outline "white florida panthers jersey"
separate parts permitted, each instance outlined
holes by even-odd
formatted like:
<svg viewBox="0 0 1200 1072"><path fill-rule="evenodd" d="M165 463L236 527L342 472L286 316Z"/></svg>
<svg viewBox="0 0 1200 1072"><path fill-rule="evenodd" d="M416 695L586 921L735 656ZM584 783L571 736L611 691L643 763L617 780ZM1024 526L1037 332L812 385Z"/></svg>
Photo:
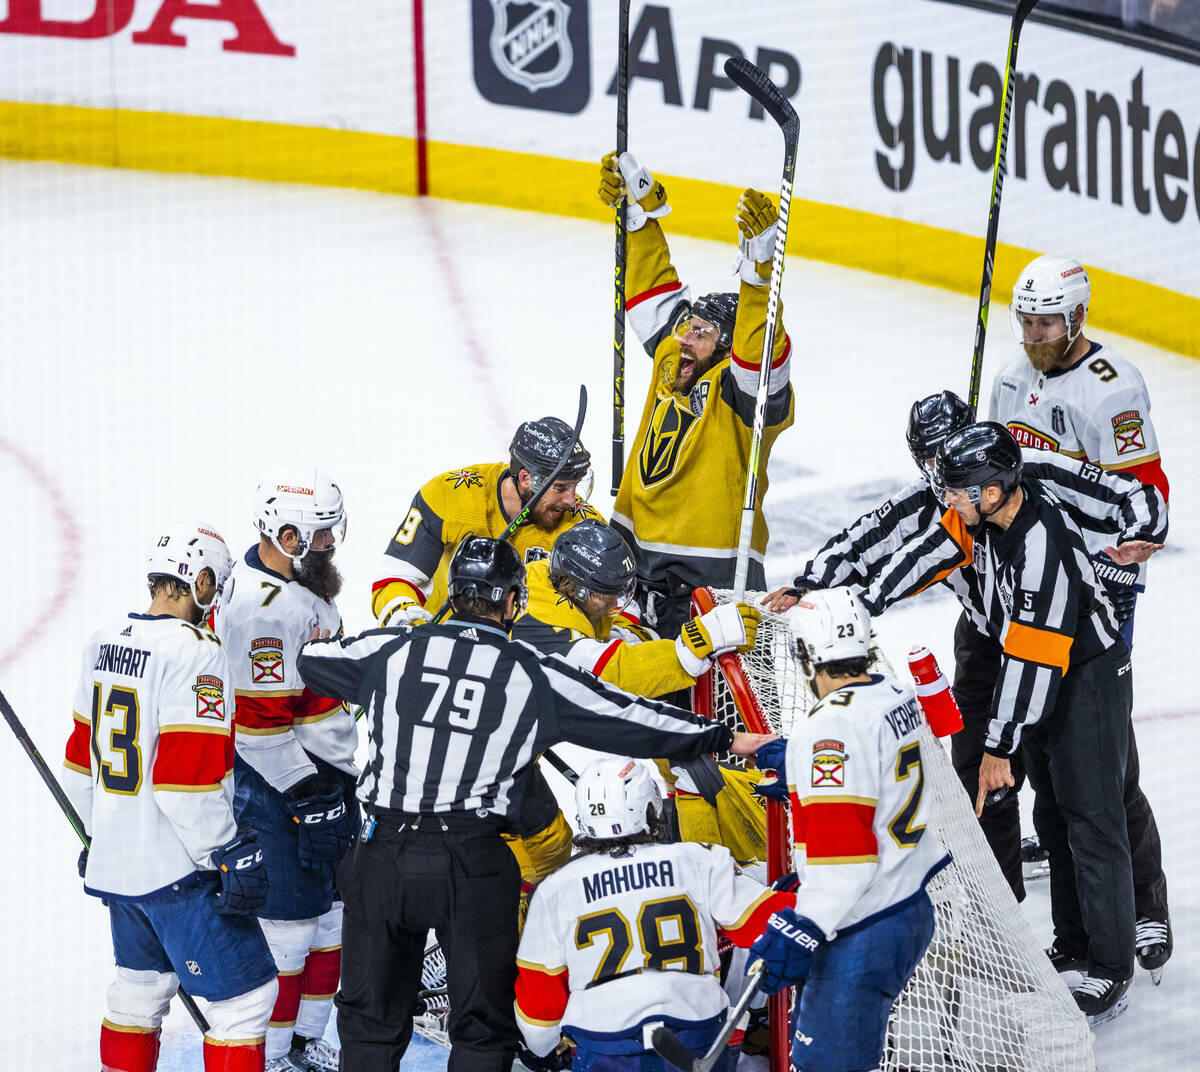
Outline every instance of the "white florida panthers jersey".
<svg viewBox="0 0 1200 1072"><path fill-rule="evenodd" d="M336 636L341 632L341 619L336 606L298 583L264 566L254 546L235 565L215 614L215 627L228 653L237 701L237 753L277 790L286 791L317 771L305 751L352 775L358 774L353 760L357 737L354 718L341 701L318 696L302 684L296 662L314 627Z"/></svg>
<svg viewBox="0 0 1200 1072"><path fill-rule="evenodd" d="M74 706L74 729L66 748L63 785L93 839L87 863L85 889L114 900L135 898L166 887L197 870L212 869L211 852L230 841L237 831L233 812L233 707L228 665L222 645L210 631L170 616L131 614L97 631L85 646Z"/></svg>
<svg viewBox="0 0 1200 1072"><path fill-rule="evenodd" d="M636 846L626 858L594 853L576 857L541 883L532 900L518 951L517 1020L532 1050L542 1055L552 1050L562 1032L573 1038L619 1035L640 1038L642 1025L655 1020L682 1026L722 1015L729 1003L714 973L718 970L717 927L737 945L748 946L762 933L772 911L791 904L794 895L775 892L740 872L726 848L693 843Z"/></svg>
<svg viewBox="0 0 1200 1072"><path fill-rule="evenodd" d="M1046 373L1037 372L1020 349L1002 368L993 382L989 417L1007 426L1022 446L1054 451L1089 461L1106 469L1134 469L1143 483L1157 483L1159 445L1151 419L1148 392L1139 370L1113 349L1093 342L1088 353L1070 368ZM1159 485L1165 496L1167 487Z"/></svg>
<svg viewBox="0 0 1200 1072"><path fill-rule="evenodd" d="M924 718L912 687L875 674L868 683L847 684L824 697L805 719L796 724L788 740L785 760L798 858L803 849L802 885L797 895L796 911L817 923L827 938L869 922L887 910L914 897L950 858L927 825L932 805L925 792L919 731Z"/></svg>

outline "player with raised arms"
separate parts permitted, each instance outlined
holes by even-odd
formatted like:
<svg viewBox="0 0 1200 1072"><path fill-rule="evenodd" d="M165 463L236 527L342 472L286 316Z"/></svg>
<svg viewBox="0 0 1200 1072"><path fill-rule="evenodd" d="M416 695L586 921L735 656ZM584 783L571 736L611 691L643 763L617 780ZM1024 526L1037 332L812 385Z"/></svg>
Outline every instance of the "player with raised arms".
<svg viewBox="0 0 1200 1072"><path fill-rule="evenodd" d="M771 742L756 752L758 767L776 769L789 794L797 853L804 856L795 906L776 911L750 955L764 959L763 988L767 993L807 980L799 998L791 1061L798 1072L860 1072L881 1067L889 1012L930 944L935 916L925 886L951 860L928 824L932 803L925 797L919 730L924 718L912 686L869 671L870 621L865 606L848 588L811 591L786 613L799 665L819 701L806 718L798 719L790 737Z"/></svg>
<svg viewBox="0 0 1200 1072"><path fill-rule="evenodd" d="M183 524L164 529L150 546L147 570L151 603L146 613L128 613L95 632L85 647L74 709L74 731L66 747L62 784L93 839L79 860L85 891L108 905L116 970L100 1032L100 1066L111 1072L153 1072L157 1065L162 1020L183 978L189 995L203 1001L208 1027L202 1048L205 1072L263 1072L266 1028L276 993L276 967L253 912L262 904L269 884L255 830L237 825L233 805L233 695L225 647L202 623L229 576L232 563L224 541L210 526Z"/></svg>
<svg viewBox="0 0 1200 1072"><path fill-rule="evenodd" d="M564 1034L575 1043L574 1069L619 1072L654 1072L665 1067L648 1042L653 1027L668 1026L692 1052L702 1053L718 1034L726 1018L729 1001L715 974L721 962L717 949L718 930L737 945L748 946L761 932L771 914L794 903L794 894L774 891L740 873L726 848L695 843L666 843L659 788L649 767L628 758L606 757L590 763L576 785L579 854L541 884L533 898L517 956L516 1012L518 1024L530 1050L536 1055L552 1055ZM731 1072L737 1051L729 1049L718 1072Z"/></svg>
<svg viewBox="0 0 1200 1072"><path fill-rule="evenodd" d="M741 517L729 504L744 497L766 326L771 267L779 216L768 195L750 189L740 195L734 212L739 236L739 292L709 293L695 299L676 273L659 220L670 212L665 189L631 154L613 152L601 161L599 197L610 207L625 203L628 267L626 308L631 326L653 362L650 387L613 508L612 522L634 551L639 576L638 599L644 619L664 636L671 636L691 616L691 593L695 586L733 587ZM768 456L777 436L794 421L794 398L790 383L791 341L783 329L780 303L772 352L747 586L752 591L766 587L762 564L769 533L762 511Z"/></svg>

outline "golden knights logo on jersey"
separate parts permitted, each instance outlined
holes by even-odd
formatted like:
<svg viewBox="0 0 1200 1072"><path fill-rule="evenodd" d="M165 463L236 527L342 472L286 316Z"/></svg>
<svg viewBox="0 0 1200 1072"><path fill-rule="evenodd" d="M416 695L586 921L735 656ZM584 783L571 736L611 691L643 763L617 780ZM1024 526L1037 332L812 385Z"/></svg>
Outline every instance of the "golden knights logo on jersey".
<svg viewBox="0 0 1200 1072"><path fill-rule="evenodd" d="M650 488L668 479L674 471L685 442L699 415L690 404L686 404L675 395L670 395L657 401L638 460L639 479L643 488ZM703 400L699 409L703 412ZM702 386L708 386L706 381Z"/></svg>
<svg viewBox="0 0 1200 1072"><path fill-rule="evenodd" d="M249 656L252 666L252 683L284 683L284 673L283 643L279 638L263 637L252 641Z"/></svg>
<svg viewBox="0 0 1200 1072"><path fill-rule="evenodd" d="M197 695L197 716L201 718L213 719L219 721L225 721L224 700L224 683L220 678L212 675L199 675L192 689Z"/></svg>

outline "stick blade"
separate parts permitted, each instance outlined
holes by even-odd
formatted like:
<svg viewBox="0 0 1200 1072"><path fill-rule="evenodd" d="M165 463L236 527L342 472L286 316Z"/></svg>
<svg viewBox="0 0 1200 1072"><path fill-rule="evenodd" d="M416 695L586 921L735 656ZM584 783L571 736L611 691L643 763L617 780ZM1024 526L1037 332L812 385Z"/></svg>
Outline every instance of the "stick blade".
<svg viewBox="0 0 1200 1072"><path fill-rule="evenodd" d="M725 74L738 86L759 102L778 124L785 129L794 124L798 130L799 120L794 107L762 69L742 57L730 57L724 64Z"/></svg>
<svg viewBox="0 0 1200 1072"><path fill-rule="evenodd" d="M651 1035L651 1044L655 1052L667 1062L682 1072L694 1072L696 1065L696 1057L669 1029L660 1026L654 1029Z"/></svg>

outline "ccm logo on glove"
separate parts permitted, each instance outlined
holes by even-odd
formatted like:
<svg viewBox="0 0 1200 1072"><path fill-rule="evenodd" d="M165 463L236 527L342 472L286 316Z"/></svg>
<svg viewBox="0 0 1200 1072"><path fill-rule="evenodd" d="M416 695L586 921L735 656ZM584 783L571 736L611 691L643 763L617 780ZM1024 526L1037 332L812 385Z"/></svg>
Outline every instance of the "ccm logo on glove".
<svg viewBox="0 0 1200 1072"><path fill-rule="evenodd" d="M346 806L344 800L325 812L310 812L300 816L292 816L297 823L302 822L306 825L319 825L336 821L346 815Z"/></svg>

